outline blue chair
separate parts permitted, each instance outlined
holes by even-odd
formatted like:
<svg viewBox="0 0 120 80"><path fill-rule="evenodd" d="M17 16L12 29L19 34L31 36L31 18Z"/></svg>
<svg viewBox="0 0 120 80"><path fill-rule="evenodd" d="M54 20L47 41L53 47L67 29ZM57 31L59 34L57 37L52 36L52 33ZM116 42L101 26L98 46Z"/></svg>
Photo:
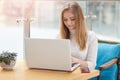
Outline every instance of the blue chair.
<svg viewBox="0 0 120 80"><path fill-rule="evenodd" d="M97 62L96 69L99 70L100 70L100 76L90 79L91 80L120 80L120 44L116 44L106 43L99 43L98 45L98 49Z"/></svg>
<svg viewBox="0 0 120 80"><path fill-rule="evenodd" d="M120 44L116 44L104 43L99 43L98 45L98 49L97 62L96 69L99 70L100 70L100 76L99 77L95 79L94 77L94 80L98 79L96 80L120 80L119 77L119 65L120 59L119 61L120 55Z"/></svg>

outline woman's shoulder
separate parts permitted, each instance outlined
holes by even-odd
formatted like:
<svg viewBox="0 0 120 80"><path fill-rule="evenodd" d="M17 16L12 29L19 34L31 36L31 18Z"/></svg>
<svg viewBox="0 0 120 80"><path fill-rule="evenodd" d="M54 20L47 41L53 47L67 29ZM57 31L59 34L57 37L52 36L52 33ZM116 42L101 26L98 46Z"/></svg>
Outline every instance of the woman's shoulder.
<svg viewBox="0 0 120 80"><path fill-rule="evenodd" d="M93 40L97 39L96 33L92 31L88 31L87 34L87 39L89 40Z"/></svg>
<svg viewBox="0 0 120 80"><path fill-rule="evenodd" d="M87 31L87 35L90 36L96 36L96 33L93 31Z"/></svg>

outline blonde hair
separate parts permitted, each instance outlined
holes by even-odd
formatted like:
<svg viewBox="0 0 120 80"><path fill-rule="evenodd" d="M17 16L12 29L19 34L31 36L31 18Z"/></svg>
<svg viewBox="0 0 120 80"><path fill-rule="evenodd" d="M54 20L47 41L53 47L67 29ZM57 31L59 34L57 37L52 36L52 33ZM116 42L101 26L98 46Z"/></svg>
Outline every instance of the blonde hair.
<svg viewBox="0 0 120 80"><path fill-rule="evenodd" d="M70 34L69 30L65 25L63 21L63 14L65 11L69 11L73 13L75 17L76 20L75 24L76 22L76 37L75 35L76 39L77 44L78 43L80 50L84 50L86 47L86 29L84 20L84 16L81 8L77 2L69 2L71 3L67 3L64 7L61 13L61 19L60 30L60 34L62 39L70 39Z"/></svg>

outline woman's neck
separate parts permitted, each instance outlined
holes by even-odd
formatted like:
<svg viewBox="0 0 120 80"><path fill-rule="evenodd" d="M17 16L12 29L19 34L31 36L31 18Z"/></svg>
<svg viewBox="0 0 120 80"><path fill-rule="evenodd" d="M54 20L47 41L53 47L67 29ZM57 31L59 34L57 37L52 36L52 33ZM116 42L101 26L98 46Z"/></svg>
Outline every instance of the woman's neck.
<svg viewBox="0 0 120 80"><path fill-rule="evenodd" d="M70 35L75 35L75 29L71 29L73 30L68 30L70 31Z"/></svg>

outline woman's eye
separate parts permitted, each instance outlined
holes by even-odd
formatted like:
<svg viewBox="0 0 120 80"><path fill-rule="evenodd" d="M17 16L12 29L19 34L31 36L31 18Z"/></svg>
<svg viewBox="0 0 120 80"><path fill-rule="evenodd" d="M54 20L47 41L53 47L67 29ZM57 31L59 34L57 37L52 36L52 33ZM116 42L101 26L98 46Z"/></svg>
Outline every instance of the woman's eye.
<svg viewBox="0 0 120 80"><path fill-rule="evenodd" d="M63 19L63 21L67 21L67 19Z"/></svg>

